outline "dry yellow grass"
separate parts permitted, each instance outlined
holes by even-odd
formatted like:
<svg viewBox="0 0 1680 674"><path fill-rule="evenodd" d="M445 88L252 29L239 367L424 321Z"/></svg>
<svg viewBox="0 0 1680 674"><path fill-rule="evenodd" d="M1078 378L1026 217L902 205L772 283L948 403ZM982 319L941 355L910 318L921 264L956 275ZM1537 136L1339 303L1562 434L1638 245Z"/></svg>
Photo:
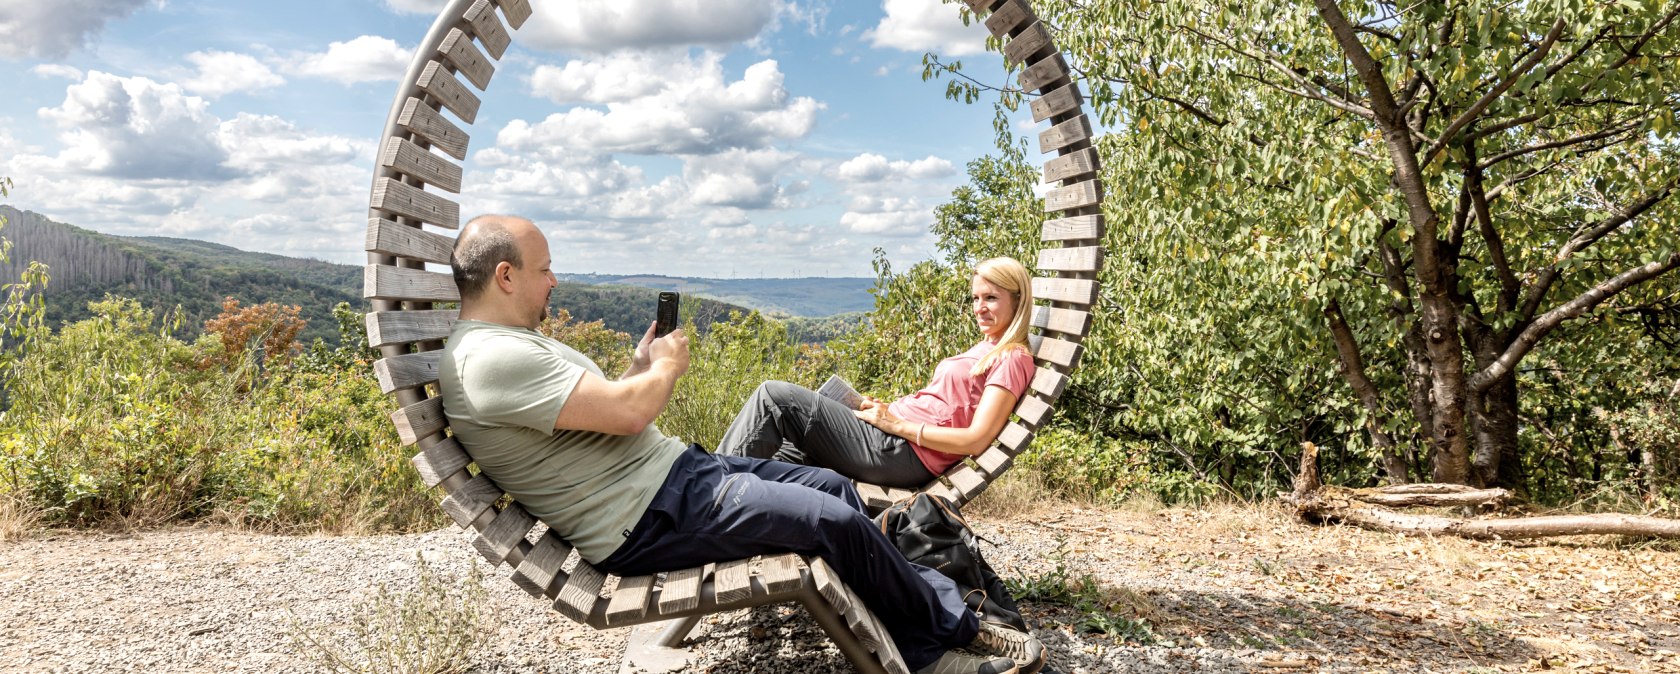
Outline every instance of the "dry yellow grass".
<svg viewBox="0 0 1680 674"><path fill-rule="evenodd" d="M0 542L24 539L31 536L40 529L42 514L25 500L13 494L5 493L0 495Z"/></svg>

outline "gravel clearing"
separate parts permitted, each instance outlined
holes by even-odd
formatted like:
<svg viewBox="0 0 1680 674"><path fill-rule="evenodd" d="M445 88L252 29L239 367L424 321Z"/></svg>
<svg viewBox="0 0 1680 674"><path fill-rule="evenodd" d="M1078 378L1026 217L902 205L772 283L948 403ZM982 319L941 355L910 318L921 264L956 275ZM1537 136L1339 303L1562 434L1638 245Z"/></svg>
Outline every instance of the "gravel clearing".
<svg viewBox="0 0 1680 674"><path fill-rule="evenodd" d="M1585 671L1680 672L1680 605L1676 598L1680 554L1674 546L1516 545L1404 538L1349 529L1305 527L1271 507L1129 512L1056 507L999 519L973 515L975 530L992 543L986 555L1004 577L1087 576L1124 598L1114 616L1138 630L1128 638L1080 631L1083 613L1070 607L1028 601L1024 607L1053 656L1050 671L1077 674L1108 672L1476 672L1578 669ZM415 587L422 562L452 584L468 577L477 557L461 531L343 538L270 536L209 528L184 527L127 534L52 532L0 547L0 672L328 672L302 635L339 645L355 642L351 625L374 602L382 585L400 592ZM568 621L508 582L506 568L485 571L483 607L494 621L471 666L475 672L617 672L629 628L596 631ZM713 616L698 631L689 672L853 672L800 608L782 605Z"/></svg>

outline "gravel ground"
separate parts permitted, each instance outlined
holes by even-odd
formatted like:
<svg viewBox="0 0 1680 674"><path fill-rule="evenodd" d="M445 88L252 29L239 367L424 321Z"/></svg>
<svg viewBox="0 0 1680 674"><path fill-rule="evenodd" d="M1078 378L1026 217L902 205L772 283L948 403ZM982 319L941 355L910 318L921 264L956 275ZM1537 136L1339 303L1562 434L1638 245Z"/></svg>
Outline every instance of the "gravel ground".
<svg viewBox="0 0 1680 674"><path fill-rule="evenodd" d="M1278 511L1263 508L1138 513L1060 508L973 524L990 541L987 556L1004 577L1089 576L1119 599L1109 615L1138 620L1128 638L1078 630L1085 613L1065 606L1030 601L1023 605L1053 655L1051 671L1073 674L1106 672L1527 671L1550 668L1633 672L1680 671L1680 611L1672 569L1680 567L1680 553L1669 547L1520 546L1410 539L1353 530L1305 528ZM416 535L336 538L272 536L203 528L178 528L121 535L59 532L0 546L0 672L325 672L319 648L302 644L302 635L330 644L354 643L354 619L375 603L380 587L411 591L422 563L455 584L478 562L464 534L450 529ZM505 568L485 571L483 607L491 617L472 672L617 672L629 629L597 631L567 621L507 581ZM795 607L764 607L708 618L699 630L689 672L852 672L811 620Z"/></svg>

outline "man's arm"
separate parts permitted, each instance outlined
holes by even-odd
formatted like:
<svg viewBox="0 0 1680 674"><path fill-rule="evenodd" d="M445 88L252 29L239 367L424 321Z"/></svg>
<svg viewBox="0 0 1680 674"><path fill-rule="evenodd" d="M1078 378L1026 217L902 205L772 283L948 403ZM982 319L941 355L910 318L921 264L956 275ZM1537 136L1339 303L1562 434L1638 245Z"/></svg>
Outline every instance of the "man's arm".
<svg viewBox="0 0 1680 674"><path fill-rule="evenodd" d="M658 416L668 402L676 382L689 368L688 339L680 329L647 344L648 364L642 370L613 381L586 372L566 400L555 421L555 430L582 430L618 435L628 435L639 433Z"/></svg>

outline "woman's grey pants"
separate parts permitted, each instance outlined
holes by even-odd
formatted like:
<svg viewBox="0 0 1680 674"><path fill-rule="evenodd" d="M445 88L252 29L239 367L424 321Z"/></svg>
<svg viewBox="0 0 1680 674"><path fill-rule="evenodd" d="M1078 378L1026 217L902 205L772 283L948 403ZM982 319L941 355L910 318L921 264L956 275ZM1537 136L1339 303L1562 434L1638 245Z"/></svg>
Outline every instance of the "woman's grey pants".
<svg viewBox="0 0 1680 674"><path fill-rule="evenodd" d="M855 480L883 486L916 489L926 485L935 478L921 462L907 440L887 433L855 417L851 409L801 386L779 381L768 381L759 386L745 404L720 442L717 450L720 454L776 460L828 468Z"/></svg>

